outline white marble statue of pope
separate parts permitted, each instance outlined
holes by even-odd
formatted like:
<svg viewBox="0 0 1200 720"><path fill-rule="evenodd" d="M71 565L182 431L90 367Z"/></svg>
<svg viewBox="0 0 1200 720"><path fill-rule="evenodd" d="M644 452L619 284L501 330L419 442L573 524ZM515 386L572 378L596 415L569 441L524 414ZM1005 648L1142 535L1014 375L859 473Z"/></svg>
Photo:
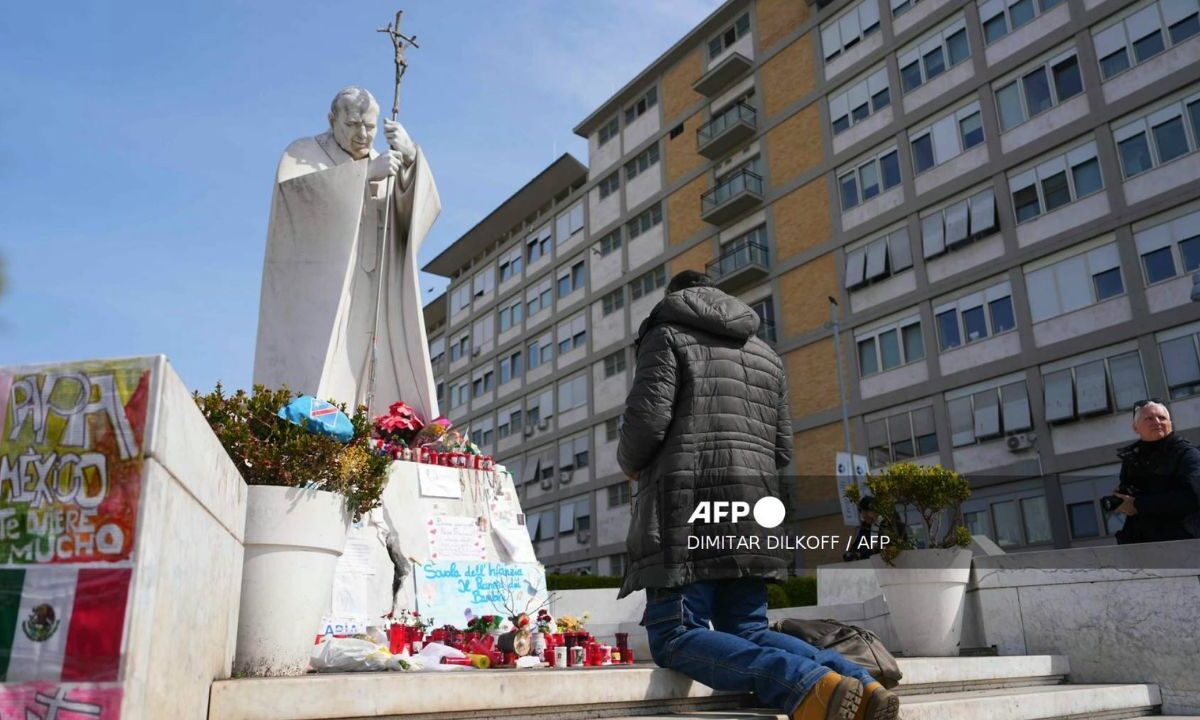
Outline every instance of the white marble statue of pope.
<svg viewBox="0 0 1200 720"><path fill-rule="evenodd" d="M390 403L403 399L427 421L437 417L438 409L425 331L416 254L440 210L440 199L426 159L398 122L383 121L389 150L379 154L373 148L379 113L377 101L364 88L348 87L339 92L331 104L328 132L294 141L284 152L277 169L262 282L253 382L275 388L285 384L294 390L354 406L369 401L373 415L383 413Z"/></svg>

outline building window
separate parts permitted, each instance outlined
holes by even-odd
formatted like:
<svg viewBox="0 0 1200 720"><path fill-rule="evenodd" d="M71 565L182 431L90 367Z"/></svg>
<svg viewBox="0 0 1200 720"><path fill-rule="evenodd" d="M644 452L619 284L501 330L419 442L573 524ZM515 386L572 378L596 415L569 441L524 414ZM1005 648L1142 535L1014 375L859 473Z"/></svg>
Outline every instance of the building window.
<svg viewBox="0 0 1200 720"><path fill-rule="evenodd" d="M444 359L446 351L446 341L444 337L440 337L430 342L429 347L429 352L431 359L431 365L436 365Z"/></svg>
<svg viewBox="0 0 1200 720"><path fill-rule="evenodd" d="M1035 167L1009 177L1009 183L1017 224L1025 222L1055 210L1074 201L1102 190L1104 186L1094 140L1064 153L1043 161Z"/></svg>
<svg viewBox="0 0 1200 720"><path fill-rule="evenodd" d="M495 330L495 324L493 318L490 316L474 323L472 332L473 346L478 349L484 345L493 341Z"/></svg>
<svg viewBox="0 0 1200 720"><path fill-rule="evenodd" d="M540 282L534 287L526 291L526 304L527 308L526 317L532 317L544 310L549 310L552 305L552 282L548 277Z"/></svg>
<svg viewBox="0 0 1200 720"><path fill-rule="evenodd" d="M983 26L985 43L990 44L1032 21L1041 14L1060 4L1064 0L1002 0L988 0L979 4L980 19Z"/></svg>
<svg viewBox="0 0 1200 720"><path fill-rule="evenodd" d="M620 186L620 176L619 172L614 172L602 180L598 183L599 191L599 196L601 200L606 198L616 192Z"/></svg>
<svg viewBox="0 0 1200 720"><path fill-rule="evenodd" d="M590 457L590 444L588 435L584 434L559 442L559 472L568 472L589 467Z"/></svg>
<svg viewBox="0 0 1200 720"><path fill-rule="evenodd" d="M1118 22L1092 34L1102 76L1106 81L1135 65L1139 64L1184 41L1200 32L1200 21L1197 3L1192 0L1162 0L1128 13Z"/></svg>
<svg viewBox="0 0 1200 720"><path fill-rule="evenodd" d="M1200 94L1195 94L1113 129L1113 135L1116 143L1124 177L1128 179L1153 168L1194 152L1200 147Z"/></svg>
<svg viewBox="0 0 1200 720"><path fill-rule="evenodd" d="M625 164L626 181L631 180L655 165L659 162L659 148L657 142Z"/></svg>
<svg viewBox="0 0 1200 720"><path fill-rule="evenodd" d="M611 485L607 488L608 498L608 507L615 507L631 503L631 494L628 481L624 481L615 485Z"/></svg>
<svg viewBox="0 0 1200 720"><path fill-rule="evenodd" d="M531 265L542 258L550 256L550 246L552 230L549 224L548 224L529 236L526 241L527 251L527 263Z"/></svg>
<svg viewBox="0 0 1200 720"><path fill-rule="evenodd" d="M451 291L451 316L456 315L470 306L472 300L471 283L465 283Z"/></svg>
<svg viewBox="0 0 1200 720"><path fill-rule="evenodd" d="M450 357L452 363L465 357L469 354L470 344L470 334L464 334L450 347Z"/></svg>
<svg viewBox="0 0 1200 720"><path fill-rule="evenodd" d="M1140 256L1146 284L1149 285L1171 279L1181 273L1189 273L1200 270L1200 212L1194 212L1169 222L1166 222L1136 233L1134 239Z"/></svg>
<svg viewBox="0 0 1200 720"><path fill-rule="evenodd" d="M473 379L473 397L480 397L493 389L494 381L494 372L490 370Z"/></svg>
<svg viewBox="0 0 1200 720"><path fill-rule="evenodd" d="M979 102L975 101L926 127L910 134L914 166L914 173L919 174L937 165L943 164L973 147L982 143L984 139Z"/></svg>
<svg viewBox="0 0 1200 720"><path fill-rule="evenodd" d="M900 172L897 151L894 146L873 157L868 158L854 167L839 173L839 185L843 212L847 211L865 201L900 184Z"/></svg>
<svg viewBox="0 0 1200 720"><path fill-rule="evenodd" d="M495 281L495 272L494 268L490 267L474 276L472 283L474 297L480 297L490 292L494 289Z"/></svg>
<svg viewBox="0 0 1200 720"><path fill-rule="evenodd" d="M926 407L867 422L867 434L871 467L880 468L890 464L937 453L938 445L932 407Z"/></svg>
<svg viewBox="0 0 1200 720"><path fill-rule="evenodd" d="M586 406L588 399L588 384L586 374L579 374L575 378L558 383L558 402L559 412L566 412L575 408Z"/></svg>
<svg viewBox="0 0 1200 720"><path fill-rule="evenodd" d="M626 369L626 355L624 349L622 349L603 358L604 373L604 377L609 378L619 373L623 373Z"/></svg>
<svg viewBox="0 0 1200 720"><path fill-rule="evenodd" d="M657 87L651 87L645 94L625 109L624 119L627 126L643 115L650 109L657 105Z"/></svg>
<svg viewBox="0 0 1200 720"><path fill-rule="evenodd" d="M924 0L890 0L893 17L899 17Z"/></svg>
<svg viewBox="0 0 1200 720"><path fill-rule="evenodd" d="M557 288L557 295L560 300L578 290L582 290L584 286L584 260L581 259L569 267L562 268L558 271Z"/></svg>
<svg viewBox="0 0 1200 720"><path fill-rule="evenodd" d="M760 321L759 329L756 334L759 338L768 343L775 343L777 339L775 324L774 308L773 299L769 296L750 305L750 306L759 317Z"/></svg>
<svg viewBox="0 0 1200 720"><path fill-rule="evenodd" d="M469 401L470 395L471 383L465 379L458 381L453 381L450 388L450 404L453 409Z"/></svg>
<svg viewBox="0 0 1200 720"><path fill-rule="evenodd" d="M509 305L498 310L499 324L499 329L501 333L520 325L522 319L524 304L519 297Z"/></svg>
<svg viewBox="0 0 1200 720"><path fill-rule="evenodd" d="M970 49L965 28L965 20L960 18L938 32L926 36L898 56L903 93L909 93L970 57Z"/></svg>
<svg viewBox="0 0 1200 720"><path fill-rule="evenodd" d="M1073 366L1044 372L1043 379L1046 422L1062 423L1094 415L1131 410L1135 402L1146 398L1146 385L1140 355L1136 351L1082 362Z"/></svg>
<svg viewBox="0 0 1200 720"><path fill-rule="evenodd" d="M528 370L532 370L542 364L549 363L553 358L553 349L554 345L551 333L546 333L536 340L529 342L526 349L528 358L527 363Z"/></svg>
<svg viewBox="0 0 1200 720"><path fill-rule="evenodd" d="M912 267L912 253L907 228L903 227L874 239L859 247L849 250L847 254L845 287L850 290L856 290L889 277Z"/></svg>
<svg viewBox="0 0 1200 720"><path fill-rule="evenodd" d="M499 262L499 270L500 282L503 283L511 278L518 277L522 271L523 261L523 255L521 247L517 247L507 253Z"/></svg>
<svg viewBox="0 0 1200 720"><path fill-rule="evenodd" d="M994 192L990 187L925 216L921 220L923 253L925 258L930 258L963 246L977 239L993 234L998 228Z"/></svg>
<svg viewBox="0 0 1200 720"><path fill-rule="evenodd" d="M1031 429L1032 424L1027 387L1024 379L947 400L947 404L953 447L960 447Z"/></svg>
<svg viewBox="0 0 1200 720"><path fill-rule="evenodd" d="M823 25L821 29L822 45L825 59L827 63L858 44L862 40L879 29L879 14L877 0L863 0L839 17Z"/></svg>
<svg viewBox="0 0 1200 720"><path fill-rule="evenodd" d="M557 238L556 242L560 244L566 241L576 233L583 229L584 221L584 215L583 202L579 201L573 205L570 209L557 216L556 221L556 234Z"/></svg>
<svg viewBox="0 0 1200 720"><path fill-rule="evenodd" d="M605 442L616 442L619 438L619 434L621 423L621 416L616 416L605 421Z"/></svg>
<svg viewBox="0 0 1200 720"><path fill-rule="evenodd" d="M923 335L919 318L913 317L871 331L865 336L855 336L859 361L860 377L866 377L924 359Z"/></svg>
<svg viewBox="0 0 1200 720"><path fill-rule="evenodd" d="M500 384L504 385L512 380L520 378L523 372L522 351L518 350L500 359L499 364L500 380Z"/></svg>
<svg viewBox="0 0 1200 720"><path fill-rule="evenodd" d="M562 322L557 327L557 334L558 350L560 355L569 352L574 349L582 347L586 344L586 314L581 312L572 318Z"/></svg>
<svg viewBox="0 0 1200 720"><path fill-rule="evenodd" d="M886 66L873 70L867 77L857 80L846 89L829 97L830 116L834 135L836 135L861 122L873 114L882 110L890 105L890 94Z"/></svg>
<svg viewBox="0 0 1200 720"><path fill-rule="evenodd" d="M652 207L642 212L638 216L626 223L626 229L628 236L631 241L662 222L662 215L661 204L657 204Z"/></svg>
<svg viewBox="0 0 1200 720"><path fill-rule="evenodd" d="M619 121L618 116L614 116L600 128L598 134L598 146L603 146L610 140L618 136L619 132Z"/></svg>
<svg viewBox="0 0 1200 720"><path fill-rule="evenodd" d="M660 266L640 276L631 283L630 287L632 300L636 301L645 295L647 295L666 285L666 273L665 266Z"/></svg>
<svg viewBox="0 0 1200 720"><path fill-rule="evenodd" d="M1089 249L1071 248L1066 255L1054 255L1049 264L1034 270L1026 270L1025 274L1032 319L1036 323L1087 307L1124 293L1116 241Z"/></svg>
<svg viewBox="0 0 1200 720"><path fill-rule="evenodd" d="M497 438L502 440L515 433L520 433L522 430L522 412L519 405L501 411L499 419L500 423L497 428Z"/></svg>
<svg viewBox="0 0 1200 720"><path fill-rule="evenodd" d="M746 35L750 29L749 13L743 13L737 20L714 37L708 42L709 60L715 59L736 43L738 39Z"/></svg>
<svg viewBox="0 0 1200 720"><path fill-rule="evenodd" d="M995 92L1001 130L1006 131L1013 128L1079 94L1084 91L1076 51L1072 49L1021 73L1018 77L998 86Z"/></svg>
<svg viewBox="0 0 1200 720"><path fill-rule="evenodd" d="M601 238L598 244L599 253L601 257L606 257L619 250L622 246L622 234L620 228L612 231Z"/></svg>
<svg viewBox="0 0 1200 720"><path fill-rule="evenodd" d="M1200 394L1200 352L1197 344L1200 339L1194 332L1184 336L1160 341L1159 348L1170 397L1173 399L1187 397Z"/></svg>
<svg viewBox="0 0 1200 720"><path fill-rule="evenodd" d="M995 286L937 307L934 311L940 350L945 351L1015 329L1015 317L1012 304L1010 283L1006 281Z"/></svg>
<svg viewBox="0 0 1200 720"><path fill-rule="evenodd" d="M605 294L601 299L602 315L606 317L616 312L624 307L624 288L622 287Z"/></svg>

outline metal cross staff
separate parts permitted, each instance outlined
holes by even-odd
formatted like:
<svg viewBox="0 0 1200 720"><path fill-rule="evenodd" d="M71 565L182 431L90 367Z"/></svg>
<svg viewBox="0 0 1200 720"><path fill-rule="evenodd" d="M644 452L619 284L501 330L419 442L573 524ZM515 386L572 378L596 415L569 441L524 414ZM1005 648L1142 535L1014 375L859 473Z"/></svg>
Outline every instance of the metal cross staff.
<svg viewBox="0 0 1200 720"><path fill-rule="evenodd" d="M394 100L391 113L391 119L396 121L398 114L399 92L402 78L407 68L407 63L404 55L405 43L419 49L415 35L405 36L399 32L403 11L399 10L396 14L394 23L390 23L387 27L377 29L377 32L387 33L393 44L395 51L395 85Z"/></svg>
<svg viewBox="0 0 1200 720"><path fill-rule="evenodd" d="M395 178L388 178L387 182L382 231L383 244L380 255L376 292L375 320L371 338L371 354L369 360L366 397L366 404L370 410L374 400L377 359L377 343L380 321L384 309L383 292L388 244L388 229L389 219L393 211L393 201ZM391 118L394 122L398 118L400 85L407 68L407 63L404 54L406 44L419 49L415 35L409 36L401 34L399 30L403 13L402 9L396 13L394 22L376 31L388 34L395 50L395 87Z"/></svg>

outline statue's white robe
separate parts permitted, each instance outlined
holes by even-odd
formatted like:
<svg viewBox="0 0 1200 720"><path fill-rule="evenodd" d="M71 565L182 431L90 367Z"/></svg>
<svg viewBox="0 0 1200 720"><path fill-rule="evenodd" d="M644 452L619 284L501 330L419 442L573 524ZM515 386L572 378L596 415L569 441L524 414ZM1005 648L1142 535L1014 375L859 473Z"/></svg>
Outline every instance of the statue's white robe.
<svg viewBox="0 0 1200 720"><path fill-rule="evenodd" d="M291 143L280 160L272 203L261 294L253 382L275 388L285 384L294 390L354 406L371 399L371 414L382 414L393 401L404 400L427 421L437 417L438 409L423 317L417 262L417 251L440 211L440 200L430 169L419 148L414 166L395 185L392 214L385 227L386 183L367 181L368 160L354 160L338 146L329 132ZM372 336L376 327L377 287L383 279L378 329L372 350ZM373 393L368 383L372 354L375 358Z"/></svg>

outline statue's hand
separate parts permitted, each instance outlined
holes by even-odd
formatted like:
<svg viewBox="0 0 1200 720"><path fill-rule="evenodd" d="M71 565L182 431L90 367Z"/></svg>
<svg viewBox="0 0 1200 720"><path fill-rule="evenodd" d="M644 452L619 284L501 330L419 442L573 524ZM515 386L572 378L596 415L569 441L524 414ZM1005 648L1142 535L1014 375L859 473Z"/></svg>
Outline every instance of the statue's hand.
<svg viewBox="0 0 1200 720"><path fill-rule="evenodd" d="M390 150L380 154L369 163L368 170L368 179L373 181L396 175L399 171L403 162L400 151Z"/></svg>
<svg viewBox="0 0 1200 720"><path fill-rule="evenodd" d="M401 153L405 166L409 166L415 161L416 153L416 147L406 131L400 123L389 119L384 119L384 126L385 134L390 148Z"/></svg>

